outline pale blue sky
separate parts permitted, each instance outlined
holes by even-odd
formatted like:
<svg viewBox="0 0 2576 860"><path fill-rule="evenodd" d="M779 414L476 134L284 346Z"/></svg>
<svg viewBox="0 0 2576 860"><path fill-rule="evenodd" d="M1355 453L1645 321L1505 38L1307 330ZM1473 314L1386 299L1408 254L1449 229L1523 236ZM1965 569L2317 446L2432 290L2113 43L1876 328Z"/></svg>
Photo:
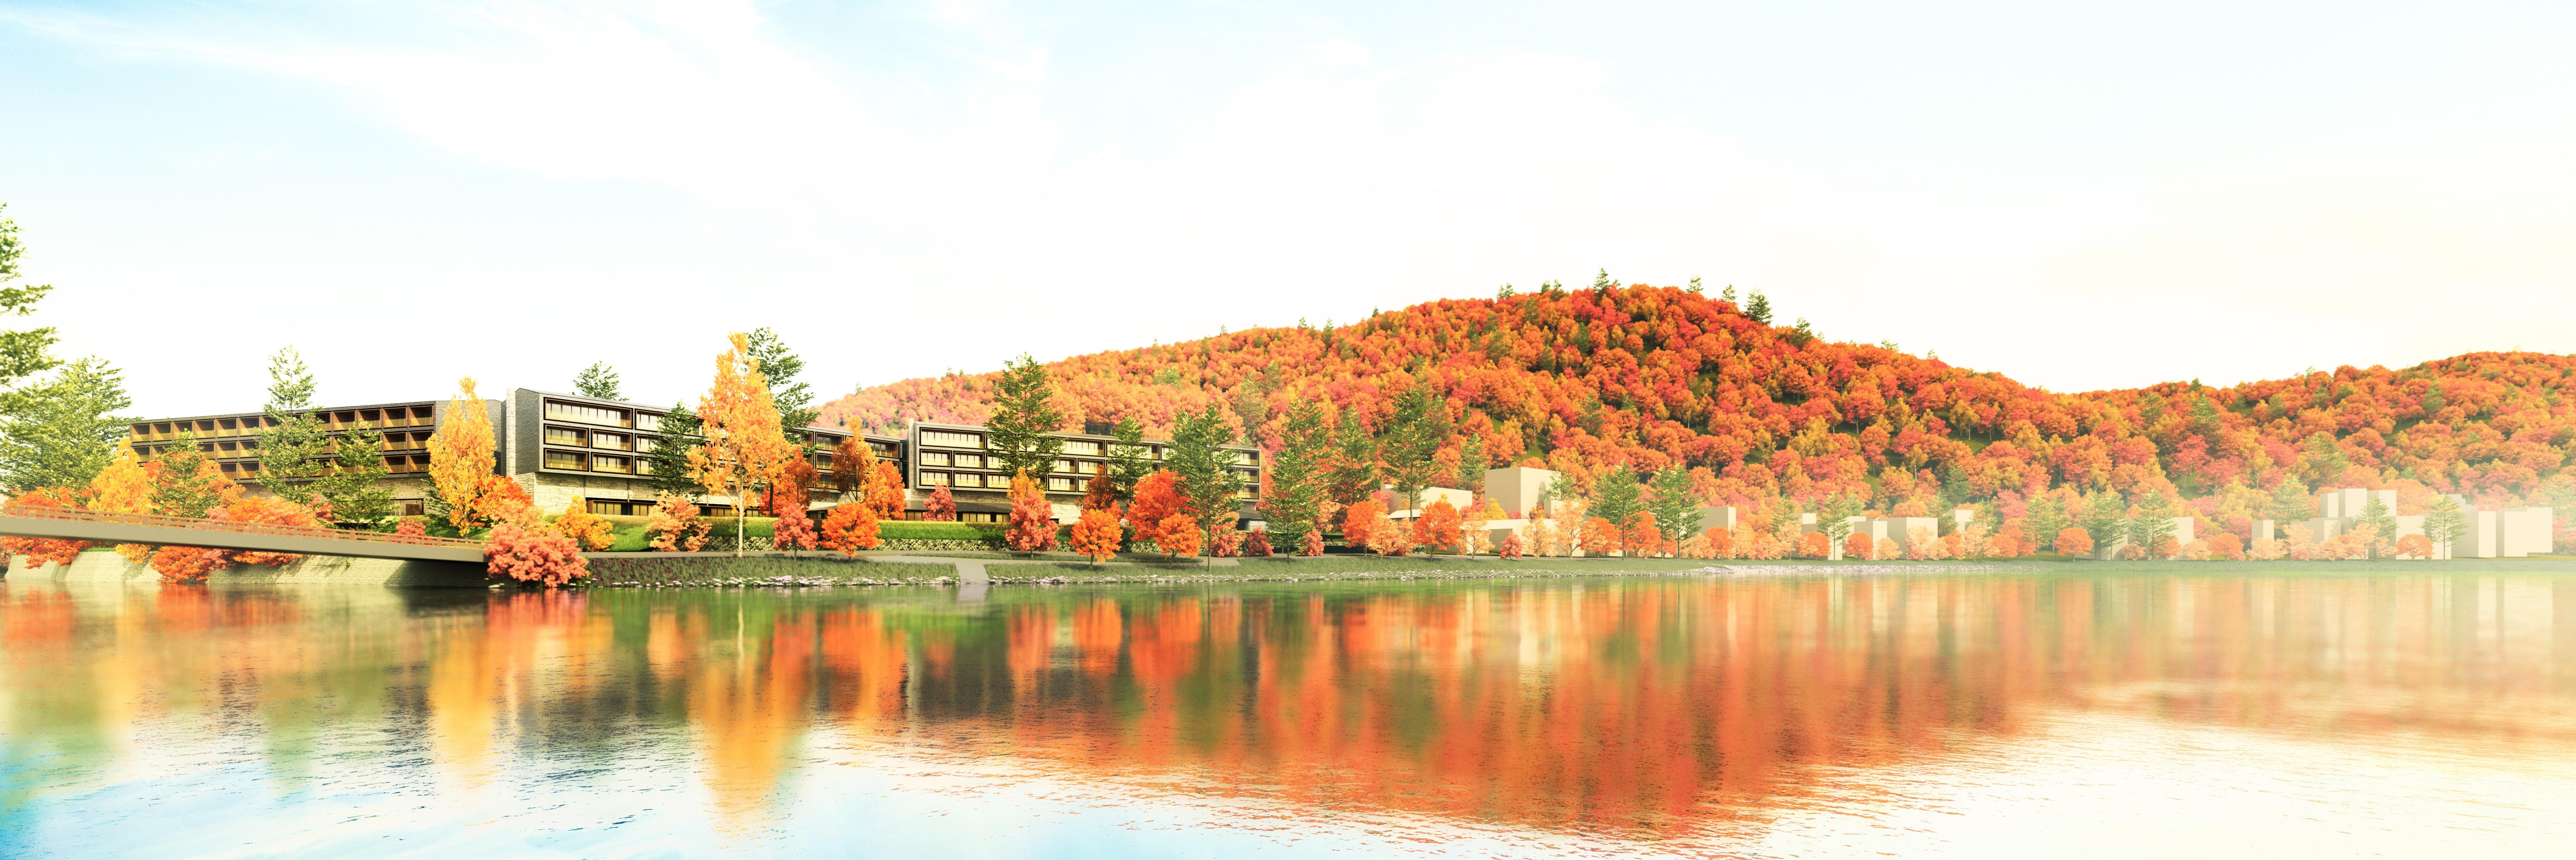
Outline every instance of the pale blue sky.
<svg viewBox="0 0 2576 860"><path fill-rule="evenodd" d="M142 413L244 409L257 401L263 355L291 341L319 366L326 401L349 403L440 396L468 372L491 386L561 387L593 358L617 364L640 399L693 397L726 330L771 324L807 355L822 391L997 364L1024 349L1044 358L1331 317L1555 279L1584 284L1602 266L1623 280L1759 287L1832 338L1898 343L2065 391L2197 376L2215 382L2510 347L2576 352L2576 85L2576 4L2160 4L2113 11L2048 4L1099 3L1052 7L996 3L0 3L0 198L24 227L30 277L59 286L45 313L73 354L97 352L126 367Z"/></svg>

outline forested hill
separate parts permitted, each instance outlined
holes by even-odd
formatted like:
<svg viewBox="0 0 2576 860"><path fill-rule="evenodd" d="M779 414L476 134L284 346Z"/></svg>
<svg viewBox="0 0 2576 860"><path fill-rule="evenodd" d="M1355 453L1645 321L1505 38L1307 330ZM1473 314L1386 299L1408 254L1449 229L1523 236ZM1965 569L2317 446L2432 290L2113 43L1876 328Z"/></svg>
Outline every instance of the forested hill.
<svg viewBox="0 0 2576 860"><path fill-rule="evenodd" d="M1470 433L1492 463L1541 461L1583 483L1621 462L1648 471L1677 461L1705 469L1699 483L1711 499L1757 504L1859 490L1880 507L2020 499L2050 488L2177 491L2192 498L2269 489L2294 476L2305 486L2398 486L2415 498L2438 489L2505 501L2527 497L2568 467L2576 433L2576 404L2561 403L2576 378L2576 357L2531 353L2474 353L2398 370L2346 368L2224 388L2172 382L2138 390L2058 394L1877 345L1835 342L1756 321L1733 303L1677 288L1637 286L1431 302L1333 328L1262 328L1183 343L1073 357L1048 366L1072 424L1134 415L1159 434L1178 412L1217 402L1275 446L1285 407L1305 397L1353 408L1374 428L1389 415L1394 393L1422 381L1447 394L1462 432L1441 454L1453 464ZM822 420L890 432L909 420L981 422L993 374L907 380L863 390L826 405Z"/></svg>

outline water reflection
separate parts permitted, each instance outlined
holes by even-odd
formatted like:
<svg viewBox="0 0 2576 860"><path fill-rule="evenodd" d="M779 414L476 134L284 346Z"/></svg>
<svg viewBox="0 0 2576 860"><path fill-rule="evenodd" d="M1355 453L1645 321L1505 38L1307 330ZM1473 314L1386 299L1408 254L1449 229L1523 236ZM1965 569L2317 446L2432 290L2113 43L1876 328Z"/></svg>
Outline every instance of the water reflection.
<svg viewBox="0 0 2576 860"><path fill-rule="evenodd" d="M429 845L588 846L581 852L882 844L898 801L1026 816L1162 808L1176 833L1236 827L1275 847L1450 847L1495 838L1725 855L1819 837L1819 814L1887 818L1972 804L1953 790L2050 767L2127 774L2143 798L2223 769L2276 758L2408 767L2474 784L2517 778L2547 795L2455 814L2501 842L2566 834L2576 785L2558 764L2576 750L2576 582L2540 577L2187 577L2157 576L1610 580L1098 590L1003 588L966 603L943 591L485 593L117 589L8 584L0 599L0 854L157 853L180 835L90 824L170 803L211 817L302 821L347 840L418 828ZM2354 777L2295 789L2324 801L2391 788ZM2053 815L2106 816L2138 798L2116 792ZM1040 839L998 853L1089 853Z"/></svg>

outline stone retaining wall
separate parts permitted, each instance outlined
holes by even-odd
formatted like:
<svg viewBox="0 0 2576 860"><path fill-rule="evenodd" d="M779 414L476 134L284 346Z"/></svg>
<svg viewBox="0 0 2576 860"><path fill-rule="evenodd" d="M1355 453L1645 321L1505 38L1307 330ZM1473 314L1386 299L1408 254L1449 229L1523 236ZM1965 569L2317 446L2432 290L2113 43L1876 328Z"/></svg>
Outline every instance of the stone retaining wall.
<svg viewBox="0 0 2576 860"><path fill-rule="evenodd" d="M482 565L476 564L318 556L309 556L296 562L276 567L240 566L210 573L209 584L338 584L401 587L484 587L489 581ZM159 583L160 576L146 565L129 562L115 552L84 552L69 566L48 562L29 568L24 557L10 558L7 577L14 582L44 581L72 583Z"/></svg>

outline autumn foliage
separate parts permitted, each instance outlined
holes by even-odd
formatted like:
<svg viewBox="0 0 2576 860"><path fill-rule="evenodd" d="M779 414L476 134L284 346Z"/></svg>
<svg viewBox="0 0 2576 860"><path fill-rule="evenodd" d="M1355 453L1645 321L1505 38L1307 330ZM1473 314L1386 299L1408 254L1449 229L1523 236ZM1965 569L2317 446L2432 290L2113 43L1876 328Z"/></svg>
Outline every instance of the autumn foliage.
<svg viewBox="0 0 2576 860"><path fill-rule="evenodd" d="M820 535L820 544L823 548L845 552L845 556L855 556L857 551L874 549L881 545L879 523L872 505L859 502L849 502L833 507L825 518Z"/></svg>
<svg viewBox="0 0 2576 860"><path fill-rule="evenodd" d="M530 526L514 522L505 522L495 527L485 546L488 576L551 589L587 575L587 563L573 539L555 530Z"/></svg>
<svg viewBox="0 0 2576 860"><path fill-rule="evenodd" d="M1412 536L1413 542L1418 545L1440 548L1457 548L1461 541L1461 520L1459 512L1446 498L1441 498L1426 507L1413 523Z"/></svg>
<svg viewBox="0 0 2576 860"><path fill-rule="evenodd" d="M1086 509L1071 533L1073 549L1096 562L1110 559L1118 552L1122 536L1118 512L1114 503L1107 507Z"/></svg>
<svg viewBox="0 0 2576 860"><path fill-rule="evenodd" d="M1022 473L1013 477L1008 496L1010 500L1009 522L1005 532L1005 542L1015 550L1023 553L1051 550L1056 546L1057 532L1051 509L1034 478Z"/></svg>
<svg viewBox="0 0 2576 860"><path fill-rule="evenodd" d="M1171 514L1155 526L1155 544L1167 556L1173 558L1192 558L1198 556L1201 540L1196 519L1185 512Z"/></svg>
<svg viewBox="0 0 2576 860"><path fill-rule="evenodd" d="M925 503L924 520L929 521L956 521L956 508L954 498L949 486L943 484L936 487Z"/></svg>
<svg viewBox="0 0 2576 860"><path fill-rule="evenodd" d="M648 521L649 546L654 550L667 552L680 551L695 552L703 549L708 540L711 524L701 516L696 505L679 495L666 493L659 497L653 514Z"/></svg>
<svg viewBox="0 0 2576 860"><path fill-rule="evenodd" d="M556 531L573 540L579 546L590 551L605 551L614 544L613 529L607 520L588 511L584 500L575 497L555 520L553 526Z"/></svg>
<svg viewBox="0 0 2576 860"><path fill-rule="evenodd" d="M1313 401L1381 427L1399 393L1425 383L1446 397L1457 430L1435 453L1438 469L1455 469L1470 438L1487 461L1541 465L1562 473L1568 492L1588 496L1598 478L1623 465L1641 474L1679 465L1702 500L1761 515L1852 493L1873 512L1923 516L1964 502L1988 505L1997 528L2026 515L2026 506L2047 492L2105 492L2186 500L2201 534L2244 533L2248 516L2270 516L2258 497L2297 480L2306 488L2341 486L2397 489L2410 515L2433 493L2463 493L2479 508L2539 503L2548 481L2569 476L2576 429L2576 356L2523 352L2472 353L2404 368L2341 368L2222 387L2180 381L2124 390L2058 394L1936 359L1756 322L1731 303L1681 289L1644 285L1429 302L1342 326L1261 328L1194 341L1071 357L1047 367L1064 411L1081 419L1137 418L1151 435L1168 435L1178 417L1217 406L1236 420L1252 419L1257 443L1275 451L1294 405ZM890 432L913 420L976 423L985 417L993 375L953 375L871 387L823 406L824 420ZM1769 544L1736 540L1735 553L1767 552Z"/></svg>

